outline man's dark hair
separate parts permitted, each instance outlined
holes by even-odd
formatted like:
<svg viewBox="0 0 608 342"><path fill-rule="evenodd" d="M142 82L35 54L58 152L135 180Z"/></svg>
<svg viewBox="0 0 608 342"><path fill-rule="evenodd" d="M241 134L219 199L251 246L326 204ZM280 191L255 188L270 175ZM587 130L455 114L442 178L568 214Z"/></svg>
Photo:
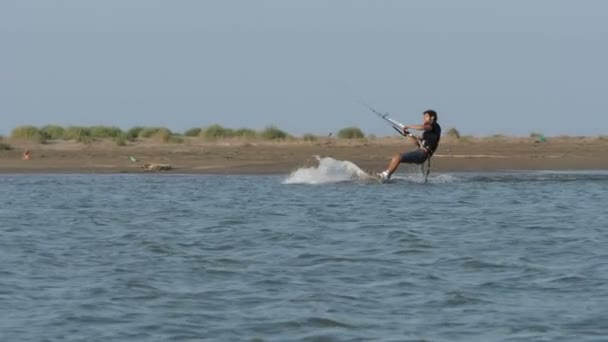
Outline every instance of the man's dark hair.
<svg viewBox="0 0 608 342"><path fill-rule="evenodd" d="M438 121L438 117L436 112L433 110L430 109L425 111L424 110L423 114L429 114L429 115L433 120L433 122L437 122Z"/></svg>

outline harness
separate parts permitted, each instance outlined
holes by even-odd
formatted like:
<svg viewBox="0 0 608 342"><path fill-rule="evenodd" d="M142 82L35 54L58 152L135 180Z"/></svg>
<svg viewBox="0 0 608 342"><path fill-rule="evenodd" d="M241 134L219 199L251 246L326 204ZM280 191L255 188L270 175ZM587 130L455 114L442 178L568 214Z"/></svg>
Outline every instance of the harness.
<svg viewBox="0 0 608 342"><path fill-rule="evenodd" d="M426 161L426 170L423 162L420 166L421 172L424 177L425 181L425 183L428 183L428 177L430 173L431 169L431 159L434 153L435 153L435 149L432 149L428 144L426 140L422 138L418 140L420 148L421 148L426 152L428 157ZM441 130L439 126L439 131L435 133L440 136L441 132ZM435 146L436 148L439 141L439 137L436 143Z"/></svg>
<svg viewBox="0 0 608 342"><path fill-rule="evenodd" d="M417 142L419 142L420 148L424 150L427 153L426 168L425 170L425 163L421 163L420 168L421 172L424 177L425 183L428 183L428 177L430 173L431 167L431 159L435 151L431 152L430 153L431 150L426 143L426 141L422 139L421 139Z"/></svg>
<svg viewBox="0 0 608 342"><path fill-rule="evenodd" d="M423 163L420 165L420 169L422 174L424 177L424 182L427 183L428 183L428 177L430 173L431 167L431 155L429 155L426 162L426 171L425 168L425 163Z"/></svg>

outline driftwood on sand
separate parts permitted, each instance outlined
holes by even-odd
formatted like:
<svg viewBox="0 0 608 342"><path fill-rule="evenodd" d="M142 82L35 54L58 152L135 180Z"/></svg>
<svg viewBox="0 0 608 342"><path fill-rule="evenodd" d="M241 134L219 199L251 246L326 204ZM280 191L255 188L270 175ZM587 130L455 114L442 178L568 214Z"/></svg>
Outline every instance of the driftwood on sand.
<svg viewBox="0 0 608 342"><path fill-rule="evenodd" d="M146 171L168 171L173 169L172 165L168 164L148 163L146 163L142 165L142 168Z"/></svg>

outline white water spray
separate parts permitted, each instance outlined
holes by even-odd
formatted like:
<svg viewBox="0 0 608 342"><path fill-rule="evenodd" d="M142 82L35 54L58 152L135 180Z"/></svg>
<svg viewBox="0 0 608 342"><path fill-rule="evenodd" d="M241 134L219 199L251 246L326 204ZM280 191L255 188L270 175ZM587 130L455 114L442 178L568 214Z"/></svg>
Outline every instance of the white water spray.
<svg viewBox="0 0 608 342"><path fill-rule="evenodd" d="M291 173L283 183L286 184L321 184L354 181L371 181L374 179L355 164L349 161L342 161L327 157L322 158L318 156L314 156L318 162L318 166L300 168Z"/></svg>

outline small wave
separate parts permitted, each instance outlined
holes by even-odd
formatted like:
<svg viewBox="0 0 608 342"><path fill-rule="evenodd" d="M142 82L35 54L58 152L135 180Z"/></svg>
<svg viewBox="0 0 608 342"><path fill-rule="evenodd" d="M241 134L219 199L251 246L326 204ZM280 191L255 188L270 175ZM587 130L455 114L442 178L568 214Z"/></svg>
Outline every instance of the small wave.
<svg viewBox="0 0 608 342"><path fill-rule="evenodd" d="M350 325L330 318L320 317L311 317L306 320L305 325L320 328L332 328L336 327L349 328L354 327Z"/></svg>
<svg viewBox="0 0 608 342"><path fill-rule="evenodd" d="M471 259L467 260L462 263L462 267L473 270L492 269L497 270L509 268L509 266L504 264L489 262L491 261L478 260L474 259Z"/></svg>
<svg viewBox="0 0 608 342"><path fill-rule="evenodd" d="M562 284L566 285L570 284L574 285L575 284L582 284L587 281L587 278L583 276L577 275L559 275L561 276L557 276L550 278L544 279L543 278L542 283L551 284Z"/></svg>
<svg viewBox="0 0 608 342"><path fill-rule="evenodd" d="M472 174L469 180L473 182L492 183L520 183L533 182L537 183L554 182L558 182L562 183L583 181L590 182L604 182L608 180L608 172L600 170L596 171L592 170L572 171L552 171L548 170L530 171L521 171L513 170L511 171L482 173Z"/></svg>
<svg viewBox="0 0 608 342"><path fill-rule="evenodd" d="M426 303L428 305L436 305L439 307L452 307L461 306L480 305L493 304L493 302L489 300L483 299L478 296L469 293L467 294L459 292L450 292L446 293L445 297L441 299L434 299Z"/></svg>
<svg viewBox="0 0 608 342"><path fill-rule="evenodd" d="M318 184L335 183L353 181L371 181L372 179L368 174L352 162L339 160L329 157L324 157L314 156L318 162L318 166L305 167L297 169L288 176L283 182L283 184Z"/></svg>
<svg viewBox="0 0 608 342"><path fill-rule="evenodd" d="M448 174L435 174L431 173L426 182L424 175L419 172L415 172L413 173L394 175L392 178L392 180L397 182L402 181L413 183L417 183L424 184L422 183L435 184L440 184L453 183L459 180L454 175Z"/></svg>
<svg viewBox="0 0 608 342"><path fill-rule="evenodd" d="M353 325L330 318L326 317L313 316L311 317L304 317L287 320L280 319L267 322L257 323L250 326L253 331L261 332L276 331L277 328L295 329L300 328L320 329L343 328L353 328Z"/></svg>

